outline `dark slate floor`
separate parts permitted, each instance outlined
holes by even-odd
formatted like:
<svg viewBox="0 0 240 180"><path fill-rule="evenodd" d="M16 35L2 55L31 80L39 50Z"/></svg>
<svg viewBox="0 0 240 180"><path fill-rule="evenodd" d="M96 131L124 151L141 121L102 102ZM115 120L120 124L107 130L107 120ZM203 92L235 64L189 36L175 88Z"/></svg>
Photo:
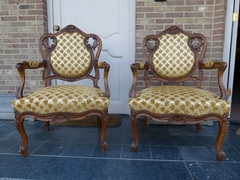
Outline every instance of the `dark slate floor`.
<svg viewBox="0 0 240 180"><path fill-rule="evenodd" d="M217 122L212 126L203 126L200 135L195 133L195 126L189 125L178 126L176 125L149 125L145 133L141 128L141 120L139 120L139 144L137 153L131 152L130 145L132 142L132 136L129 116L123 114L121 126L107 129L106 140L108 144L108 148L106 152L102 154L98 134L98 128L51 126L50 131L46 132L43 127L43 122L24 122L29 139L29 157L22 157L18 152L18 148L20 144L20 138L16 129L13 121L0 121L0 179L65 179L74 179L127 180L155 179L167 180L171 179L175 180L179 179L183 180L187 179L202 180L237 180L240 176L240 135L236 135L236 131L240 126L240 124L235 123L230 123L229 129L223 145L223 149L226 153L226 158L221 162L215 162L215 139L218 128Z"/></svg>

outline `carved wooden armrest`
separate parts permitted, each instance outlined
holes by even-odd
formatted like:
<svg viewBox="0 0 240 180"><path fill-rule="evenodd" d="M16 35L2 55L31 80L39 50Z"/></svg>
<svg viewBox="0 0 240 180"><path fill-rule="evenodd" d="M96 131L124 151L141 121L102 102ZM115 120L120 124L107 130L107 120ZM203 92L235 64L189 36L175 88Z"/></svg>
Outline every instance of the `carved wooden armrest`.
<svg viewBox="0 0 240 180"><path fill-rule="evenodd" d="M132 66L130 66L133 76L133 81L131 87L129 91L129 97L131 98L135 98L136 96L135 92L136 88L137 81L138 71L139 70L148 70L148 63L138 62L136 62L130 65Z"/></svg>
<svg viewBox="0 0 240 180"><path fill-rule="evenodd" d="M98 61L98 65L97 63L99 69L103 69L104 71L104 82L105 96L109 98L111 94L110 91L108 83L108 75L110 67L110 65L108 63L101 61L99 63Z"/></svg>
<svg viewBox="0 0 240 180"><path fill-rule="evenodd" d="M199 68L202 69L218 69L218 83L221 95L220 98L221 99L227 100L230 94L231 94L229 89L228 91L224 86L223 83L223 75L225 70L227 66L227 63L226 62L212 61L214 60L210 61L209 61L205 63L201 62L199 64Z"/></svg>
<svg viewBox="0 0 240 180"><path fill-rule="evenodd" d="M19 63L16 64L16 67L19 73L21 82L20 83L19 87L16 94L16 98L21 98L23 97L23 93L25 82L25 70L28 69L34 69L43 68L45 69L47 64L46 61L39 62L34 60L29 60L31 61L26 61Z"/></svg>

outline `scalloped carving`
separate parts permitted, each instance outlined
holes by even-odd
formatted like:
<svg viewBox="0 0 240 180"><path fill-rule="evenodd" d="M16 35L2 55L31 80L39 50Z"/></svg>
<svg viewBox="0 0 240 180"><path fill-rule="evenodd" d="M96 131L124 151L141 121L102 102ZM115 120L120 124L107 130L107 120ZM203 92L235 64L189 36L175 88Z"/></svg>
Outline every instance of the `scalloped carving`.
<svg viewBox="0 0 240 180"><path fill-rule="evenodd" d="M78 116L70 115L55 115L51 116L48 116L47 119L49 119L51 121L60 122L64 122L69 121L69 120L77 117Z"/></svg>

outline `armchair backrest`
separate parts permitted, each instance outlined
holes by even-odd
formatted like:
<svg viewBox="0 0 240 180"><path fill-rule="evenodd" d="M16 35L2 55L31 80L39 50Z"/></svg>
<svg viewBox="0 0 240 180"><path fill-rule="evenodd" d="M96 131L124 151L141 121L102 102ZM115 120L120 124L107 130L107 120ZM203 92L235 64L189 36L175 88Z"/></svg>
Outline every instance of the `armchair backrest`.
<svg viewBox="0 0 240 180"><path fill-rule="evenodd" d="M58 32L53 34L49 34L43 35L40 39L40 51L43 59L47 61L47 66L51 73L51 76L45 76L48 80L53 79L60 79L73 82L82 79L89 78L95 81L99 76L97 68L98 59L102 48L102 44L101 40L98 36L91 34L87 34L82 31L73 25L69 25L62 29ZM95 76L89 75L95 67Z"/></svg>
<svg viewBox="0 0 240 180"><path fill-rule="evenodd" d="M194 78L193 75L198 67L198 63L202 61L206 52L207 44L206 38L200 34L192 34L188 33L176 26L173 26L160 33L156 35L149 35L144 38L142 48L145 60L148 64L149 70L152 72L153 76L149 77L147 72L145 75L145 80L154 80L158 79L164 82L171 83L175 83L184 81L189 80L193 80L199 84L198 81L201 81L201 70L197 78ZM146 83L149 84L149 82Z"/></svg>

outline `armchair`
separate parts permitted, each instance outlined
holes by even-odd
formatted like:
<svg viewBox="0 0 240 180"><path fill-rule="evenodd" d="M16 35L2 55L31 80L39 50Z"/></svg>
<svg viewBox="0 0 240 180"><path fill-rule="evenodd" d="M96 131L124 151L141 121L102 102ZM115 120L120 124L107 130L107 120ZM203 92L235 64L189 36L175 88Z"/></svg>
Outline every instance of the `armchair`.
<svg viewBox="0 0 240 180"><path fill-rule="evenodd" d="M216 140L216 160L220 161L226 156L222 149L222 143L228 128L228 117L230 109L230 104L227 100L229 95L222 82L223 73L227 66L225 62L210 61L205 63L203 61L207 47L207 40L202 34L192 34L188 33L176 26L172 26L156 35L148 35L143 40L142 46L145 62L137 62L132 64L131 68L133 76L133 82L129 94L129 102L131 123L134 141L131 146L132 151L137 151L138 140L137 121L137 117L144 116L143 128L146 129L147 117L159 122L169 122L173 124L181 124L185 123L196 124L196 131L200 134L200 122L210 120L217 120L219 125L219 131ZM207 90L201 89L201 84L203 80L203 72L207 71L216 69L218 74L218 84L220 93L220 97L216 94ZM143 75L145 84L145 88L137 92L137 79L139 71L143 71Z"/></svg>
<svg viewBox="0 0 240 180"><path fill-rule="evenodd" d="M108 84L108 73L111 66L105 62L98 62L102 47L102 43L100 38L93 34L87 34L73 25L69 25L57 32L58 33L50 34L46 34L41 37L39 43L39 47L43 60L42 62L32 61L27 61L17 64L16 67L19 72L21 78L21 82L16 94L17 99L12 101L12 105L15 115L15 123L22 140L22 145L19 149L19 152L24 156L28 156L28 142L27 135L24 128L23 122L26 117L31 117L37 120L44 121L46 130L49 131L49 121L64 122L70 120L80 120L92 115L97 116L98 127L100 128L100 138L103 152L107 149L107 144L105 141L105 136L108 120L108 111L110 92ZM24 96L23 94L25 82L25 70L30 69L37 69L39 68L43 68L43 79L45 83L45 87L34 90ZM67 82L76 82L85 79L90 79L93 83L93 85L68 84L51 86L51 80L57 80L55 79ZM100 74L99 69L103 69L104 90L101 90L98 85Z"/></svg>

